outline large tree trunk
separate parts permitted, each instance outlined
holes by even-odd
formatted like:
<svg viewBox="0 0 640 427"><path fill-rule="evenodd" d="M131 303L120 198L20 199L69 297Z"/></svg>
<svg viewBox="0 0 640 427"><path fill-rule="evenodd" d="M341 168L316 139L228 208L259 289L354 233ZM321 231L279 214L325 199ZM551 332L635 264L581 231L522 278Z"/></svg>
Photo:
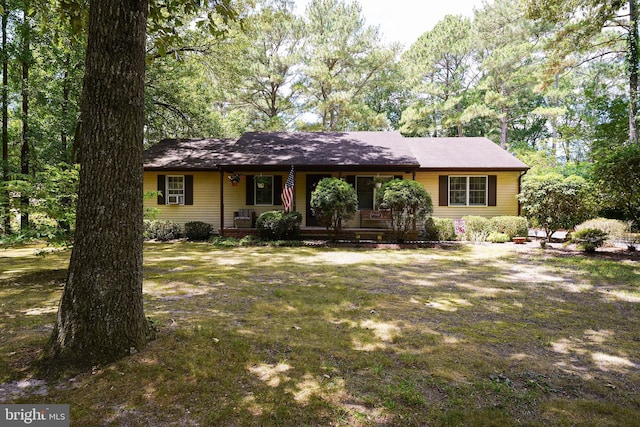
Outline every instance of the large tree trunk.
<svg viewBox="0 0 640 427"><path fill-rule="evenodd" d="M86 367L115 360L143 347L148 339L148 323L144 315L142 291L143 199L142 160L143 150L145 43L148 0L101 0L90 3L87 53L82 106L82 147L80 161L81 166L75 238L68 275L47 355L58 364Z"/></svg>
<svg viewBox="0 0 640 427"><path fill-rule="evenodd" d="M29 121L29 71L31 59L30 46L30 35L31 29L28 14L29 4L25 1L23 13L24 15L24 20L22 32L22 50L21 54L22 72L22 118L21 149L20 163L21 165L21 172L24 180L29 175L30 169ZM29 209L30 199L28 194L21 194L21 229L25 230L29 228Z"/></svg>
<svg viewBox="0 0 640 427"><path fill-rule="evenodd" d="M8 63L7 40L7 35L8 13L6 0L2 0L2 7L3 11L2 16L2 71L3 75L2 102L2 165L3 183L9 182L8 144ZM3 222L4 234L10 234L11 230L10 197L8 191L3 196L4 203L3 210Z"/></svg>
<svg viewBox="0 0 640 427"><path fill-rule="evenodd" d="M638 108L638 44L639 39L638 30L638 19L637 0L629 0L630 18L630 26L628 40L628 61L627 61L629 72L629 142L637 144L638 142L637 118Z"/></svg>

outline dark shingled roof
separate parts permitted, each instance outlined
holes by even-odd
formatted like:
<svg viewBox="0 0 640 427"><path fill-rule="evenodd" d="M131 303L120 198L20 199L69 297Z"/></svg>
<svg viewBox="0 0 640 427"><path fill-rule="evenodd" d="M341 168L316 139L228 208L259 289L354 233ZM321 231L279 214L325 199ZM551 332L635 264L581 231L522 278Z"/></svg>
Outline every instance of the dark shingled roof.
<svg viewBox="0 0 640 427"><path fill-rule="evenodd" d="M294 165L298 168L321 169L329 168L334 169L382 169L465 170L527 170L528 166L487 138L405 138L396 132L247 132L237 139L166 139L145 151L144 169L149 170L216 170L223 167L237 169L265 168L280 169Z"/></svg>
<svg viewBox="0 0 640 427"><path fill-rule="evenodd" d="M417 161L399 133L395 132L246 132L235 144L230 164L248 166L283 166L294 165L319 167L324 166L338 167L391 166L414 168L418 167Z"/></svg>
<svg viewBox="0 0 640 427"><path fill-rule="evenodd" d="M453 137L449 138L405 138L405 141L411 149L420 164L420 169L435 170L525 170L530 169L527 165L489 139L482 137Z"/></svg>
<svg viewBox="0 0 640 427"><path fill-rule="evenodd" d="M216 170L219 164L225 163L229 156L231 148L235 142L235 139L199 139L195 140L183 139L165 139L145 151L144 160L144 168L148 170Z"/></svg>

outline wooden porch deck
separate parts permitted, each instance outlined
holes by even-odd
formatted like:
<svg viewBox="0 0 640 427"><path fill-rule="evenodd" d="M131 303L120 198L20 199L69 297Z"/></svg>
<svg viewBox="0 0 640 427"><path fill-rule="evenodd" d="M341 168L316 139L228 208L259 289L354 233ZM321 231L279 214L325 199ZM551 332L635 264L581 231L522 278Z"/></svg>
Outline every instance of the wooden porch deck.
<svg viewBox="0 0 640 427"><path fill-rule="evenodd" d="M387 228L346 228L341 230L338 236L337 240L345 240L358 242L361 241L376 241L378 242L394 240L393 231ZM328 234L326 228L320 227L305 227L300 229L300 237L303 239L328 239ZM256 228L231 228L223 229L222 235L226 237L242 238L248 235L258 236L258 232ZM409 241L417 239L417 231L412 231L408 237Z"/></svg>

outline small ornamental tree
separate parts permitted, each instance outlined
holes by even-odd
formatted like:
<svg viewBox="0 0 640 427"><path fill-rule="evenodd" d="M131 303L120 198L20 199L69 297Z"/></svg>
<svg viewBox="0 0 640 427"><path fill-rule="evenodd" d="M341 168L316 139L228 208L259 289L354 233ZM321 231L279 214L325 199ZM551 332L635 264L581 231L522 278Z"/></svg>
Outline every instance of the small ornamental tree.
<svg viewBox="0 0 640 427"><path fill-rule="evenodd" d="M592 190L584 178L577 176L564 177L558 174L547 174L543 175L530 177L523 182L521 192L517 197L522 204L524 214L532 223L544 229L547 242L556 231L562 229L569 230L590 217L594 211L595 204Z"/></svg>
<svg viewBox="0 0 640 427"><path fill-rule="evenodd" d="M345 181L337 178L323 178L317 185L311 196L310 204L313 215L317 218L319 222L325 226L332 240L336 240L338 233L341 229L342 224L342 220L350 219L356 213L358 206L357 195L354 187L349 184Z"/></svg>
<svg viewBox="0 0 640 427"><path fill-rule="evenodd" d="M390 226L399 242L405 241L409 230L416 230L416 222L425 220L428 215L433 212L433 206L431 197L422 184L411 180L394 179L383 184L380 189L376 192L376 204L383 209L390 209L391 213Z"/></svg>

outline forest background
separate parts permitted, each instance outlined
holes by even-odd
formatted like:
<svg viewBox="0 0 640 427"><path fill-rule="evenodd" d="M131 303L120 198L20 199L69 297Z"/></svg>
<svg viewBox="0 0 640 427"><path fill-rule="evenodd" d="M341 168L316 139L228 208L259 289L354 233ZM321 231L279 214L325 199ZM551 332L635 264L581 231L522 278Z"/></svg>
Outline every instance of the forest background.
<svg viewBox="0 0 640 427"><path fill-rule="evenodd" d="M405 50L399 45L385 43L379 28L367 24L358 1L311 0L302 15L295 14L293 2L285 0L229 0L212 4L193 0L198 7L174 9L170 0L151 1L148 30L145 106L145 146L151 146L163 138L236 137L247 131L299 130L304 131L360 131L397 130L406 136L486 136L533 166L528 176L556 173L565 176L578 175L590 182L601 215L638 222L640 215L640 152L637 133L638 53L637 0L498 0L485 2L472 18L448 15ZM74 224L82 116L79 111L85 55L87 2L56 0L2 0L2 77L3 83L2 178L0 196L0 226L5 242L35 237L68 240Z"/></svg>

